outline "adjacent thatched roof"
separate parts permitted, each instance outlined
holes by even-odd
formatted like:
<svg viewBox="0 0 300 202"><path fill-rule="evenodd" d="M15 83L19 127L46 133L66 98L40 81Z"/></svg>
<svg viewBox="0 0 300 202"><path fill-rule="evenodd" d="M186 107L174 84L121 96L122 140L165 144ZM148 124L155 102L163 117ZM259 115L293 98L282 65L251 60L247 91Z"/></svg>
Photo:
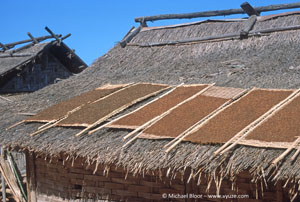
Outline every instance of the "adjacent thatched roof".
<svg viewBox="0 0 300 202"><path fill-rule="evenodd" d="M17 73L22 69L22 66L30 62L34 62L34 61L39 55L45 53L43 52L49 51L71 72L76 73L80 72L88 66L63 42L61 44L57 45L56 41L47 42L29 45L25 45L24 48L14 53L14 50L0 51L0 85ZM72 56L68 55L72 54Z"/></svg>
<svg viewBox="0 0 300 202"><path fill-rule="evenodd" d="M212 153L218 149L220 145L200 145L189 143L181 143L168 155L162 150L162 146L166 144L167 140L152 140L140 139L136 141L126 149L122 149L122 138L129 131L110 129L103 129L92 135L85 135L81 137L73 137L81 129L63 128L53 128L42 134L31 138L28 134L36 130L41 124L22 124L10 130L4 131L7 127L26 118L17 114L17 112L37 112L53 104L108 83L151 82L173 84L184 83L215 83L220 86L247 88L254 86L264 88L300 88L300 65L300 46L299 29L270 33L266 35L251 37L242 40L238 39L184 44L147 47L139 47L139 43L145 43L183 39L234 32L240 32L244 21L235 21L233 22L206 22L173 28L163 28L155 29L143 28L124 49L117 45L93 63L91 67L77 75L53 85L44 88L25 97L18 102L6 105L0 109L1 131L0 141L3 146L19 149L26 149L50 156L64 154L69 155L71 159L80 156L84 157L89 161L94 161L108 165L114 164L124 167L133 173L141 173L158 169L184 172L188 167L195 172L199 171L212 174L220 171L227 176L235 175L244 170L251 170L254 179L279 180L288 180L297 184L299 179L300 156L292 163L289 157L274 168L270 163L284 151L280 149L270 149L241 146L237 147L229 153L220 157L210 158ZM300 17L298 13L273 17L266 20L258 21L254 28L277 27L297 25Z"/></svg>

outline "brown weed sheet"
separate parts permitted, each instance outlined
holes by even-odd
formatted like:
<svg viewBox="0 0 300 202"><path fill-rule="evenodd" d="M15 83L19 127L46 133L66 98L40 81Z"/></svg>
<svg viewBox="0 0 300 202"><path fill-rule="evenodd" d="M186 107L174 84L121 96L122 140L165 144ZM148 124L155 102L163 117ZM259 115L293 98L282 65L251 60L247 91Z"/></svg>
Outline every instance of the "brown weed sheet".
<svg viewBox="0 0 300 202"><path fill-rule="evenodd" d="M79 110L71 114L69 117L58 124L60 126L88 126L94 123L100 119L109 115L114 115L114 111L124 106L128 107L135 103L152 95L159 92L167 87L166 85L154 84L146 84L142 83L140 84L136 84L124 89L96 102L89 104L85 106Z"/></svg>
<svg viewBox="0 0 300 202"><path fill-rule="evenodd" d="M194 85L192 86L185 86L179 87L169 94L161 98L131 114L130 114L111 124L107 127L125 128L129 128L133 129L138 127L142 125L152 119L168 110L173 107L207 87L209 85Z"/></svg>
<svg viewBox="0 0 300 202"><path fill-rule="evenodd" d="M258 118L274 106L287 97L294 91L290 91L282 90L284 91L275 90L277 91L269 90L257 89L244 96L213 118L200 128L184 139L187 141L198 143L224 143L231 139L235 135L248 125Z"/></svg>
<svg viewBox="0 0 300 202"><path fill-rule="evenodd" d="M193 125L215 110L227 101L229 99L225 99L200 95L195 98L176 108L169 114L144 131L145 134L141 137L146 138L150 135L151 138L172 138L176 137Z"/></svg>
<svg viewBox="0 0 300 202"><path fill-rule="evenodd" d="M71 98L54 105L40 112L36 115L31 117L26 120L28 122L47 122L57 120L61 118L67 114L70 111L80 106L89 102L93 102L94 101L110 94L120 89L124 86L120 85L106 85L101 87Z"/></svg>
<svg viewBox="0 0 300 202"><path fill-rule="evenodd" d="M287 105L276 113L255 129L244 139L251 140L249 139L269 142L291 142L295 141L300 134L300 96L298 96Z"/></svg>

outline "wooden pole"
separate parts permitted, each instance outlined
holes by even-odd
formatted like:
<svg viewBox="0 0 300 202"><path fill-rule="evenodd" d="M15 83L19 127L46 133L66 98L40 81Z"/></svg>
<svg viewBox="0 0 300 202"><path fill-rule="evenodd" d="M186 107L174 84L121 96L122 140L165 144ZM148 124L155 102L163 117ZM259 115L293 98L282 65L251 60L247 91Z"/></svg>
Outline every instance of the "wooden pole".
<svg viewBox="0 0 300 202"><path fill-rule="evenodd" d="M70 33L66 35L61 38L62 41L71 36L71 33Z"/></svg>
<svg viewBox="0 0 300 202"><path fill-rule="evenodd" d="M240 34L240 37L243 38L247 38L249 33L255 24L257 20L257 19L256 15L251 15L253 16L250 16L246 23L247 23L245 28L243 28Z"/></svg>
<svg viewBox="0 0 300 202"><path fill-rule="evenodd" d="M5 51L9 49L7 46L1 43L0 42L0 47Z"/></svg>
<svg viewBox="0 0 300 202"><path fill-rule="evenodd" d="M198 38L186 39L173 41L161 42L150 43L140 44L127 44L130 45L136 45L142 47L162 46L167 45L174 45L188 43L205 42L217 40L237 39L241 39L240 38L241 33L233 33L229 34L221 35L217 36L213 36ZM293 26L274 28L258 30L254 30L250 31L249 32L248 36L261 36L262 34L266 34L274 32L287 31L292 30L296 30L300 29L300 25L295 25L297 26Z"/></svg>
<svg viewBox="0 0 300 202"><path fill-rule="evenodd" d="M30 37L34 44L40 43L30 34L32 33L28 32L27 35Z"/></svg>
<svg viewBox="0 0 300 202"><path fill-rule="evenodd" d="M245 2L240 5L240 6L244 11L244 12L248 14L248 16L252 16L253 15L258 16L261 14L255 10L248 2Z"/></svg>
<svg viewBox="0 0 300 202"><path fill-rule="evenodd" d="M140 22L153 21L171 19L187 19L203 17L222 16L237 14L244 14L246 13L243 9L239 8L241 9L236 9L218 10L212 11L196 12L192 13L176 14L168 14L149 16L135 18L135 22ZM300 6L300 2L295 2L297 3L283 4L271 5L267 6L255 7L253 8L259 13L264 12L277 10L288 9L299 8Z"/></svg>
<svg viewBox="0 0 300 202"><path fill-rule="evenodd" d="M1 172L1 178L2 192L2 201L5 202L6 202L6 196L5 181L4 177ZM0 154L2 157L3 159L4 157L4 150L2 145L1 148Z"/></svg>
<svg viewBox="0 0 300 202"><path fill-rule="evenodd" d="M119 42L122 48L126 47L126 44L130 42L140 31L142 28L141 24L140 26L139 26L136 28Z"/></svg>
<svg viewBox="0 0 300 202"><path fill-rule="evenodd" d="M57 35L55 35L46 25L45 29L48 33L49 32L52 37L55 38L59 45L61 43L61 39L58 38Z"/></svg>
<svg viewBox="0 0 300 202"><path fill-rule="evenodd" d="M25 43L32 42L32 39L26 39L28 40L24 40L12 43L5 44L3 45L9 49L13 48L16 44L17 45ZM53 36L49 35L48 36L44 36L35 38L36 40L40 42L47 39L53 38ZM58 34L60 35L56 35L56 37L60 37L63 35Z"/></svg>

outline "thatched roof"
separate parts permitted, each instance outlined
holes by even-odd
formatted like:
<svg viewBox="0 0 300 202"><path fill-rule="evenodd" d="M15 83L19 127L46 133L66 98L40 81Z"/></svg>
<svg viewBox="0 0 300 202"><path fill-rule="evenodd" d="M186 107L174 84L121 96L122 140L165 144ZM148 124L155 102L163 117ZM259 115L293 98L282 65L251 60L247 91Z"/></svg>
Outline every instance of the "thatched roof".
<svg viewBox="0 0 300 202"><path fill-rule="evenodd" d="M165 140L155 140L139 139L125 149L119 146L123 144L122 137L127 134L128 130L108 129L103 129L92 135L84 135L80 137L74 137L75 133L81 130L72 128L53 128L42 134L31 138L28 134L36 130L42 124L21 124L7 131L4 129L26 117L16 114L20 112L37 112L49 106L107 83L151 82L171 84L188 83L215 83L219 86L246 88L254 86L264 88L300 88L300 65L300 46L299 29L269 33L250 37L243 39L236 39L188 43L173 45L150 46L140 47L139 44L148 44L152 42L186 39L241 31L245 20L230 22L205 22L171 28L169 27L156 29L144 28L123 48L118 44L94 62L91 66L81 73L68 79L44 88L25 97L18 102L4 105L5 109L0 108L1 132L0 141L2 145L17 149L26 149L51 156L66 154L72 159L78 156L84 157L89 161L94 161L108 165L114 164L125 167L131 172L137 173L150 172L158 169L170 171L170 175L175 171L183 172L188 168L198 175L200 171L211 174L221 171L227 176L233 176L244 170L251 170L254 179L279 180L288 180L297 184L299 178L300 156L292 163L289 157L293 155L294 151L274 169L271 162L285 150L279 149L269 149L244 146L239 146L225 155L212 158L212 153L218 149L221 145L199 145L186 142L180 144L167 155L161 148L169 141ZM300 17L297 13L258 20L253 30L269 27L282 27L296 25ZM135 105L129 111L139 106Z"/></svg>
<svg viewBox="0 0 300 202"><path fill-rule="evenodd" d="M79 73L88 66L64 43L57 45L56 41L51 41L47 42L35 44L28 44L20 48L12 49L4 51L0 51L0 85L1 85L16 74L21 70L23 66L31 62L34 62L37 57L44 53L48 51L56 57L70 72L75 73ZM17 49L21 49L16 52L13 51ZM72 56L69 55L72 54Z"/></svg>

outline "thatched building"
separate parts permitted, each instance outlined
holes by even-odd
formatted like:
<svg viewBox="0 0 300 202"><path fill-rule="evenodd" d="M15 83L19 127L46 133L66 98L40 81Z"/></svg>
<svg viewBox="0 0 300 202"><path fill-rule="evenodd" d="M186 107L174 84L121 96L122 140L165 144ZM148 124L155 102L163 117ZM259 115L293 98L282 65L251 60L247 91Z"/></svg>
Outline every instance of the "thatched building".
<svg viewBox="0 0 300 202"><path fill-rule="evenodd" d="M32 38L32 39L6 44L1 44L0 57L0 93L9 93L32 92L51 84L67 78L72 75L80 72L88 66L74 53L74 51L61 41L67 37L61 38L61 35L56 35L54 40L47 42L40 43L42 40L54 38L51 35L42 37L34 38L29 34ZM17 47L22 44L22 47Z"/></svg>
<svg viewBox="0 0 300 202"><path fill-rule="evenodd" d="M235 196L249 198L248 201L281 201L298 200L300 156L290 160L297 151L298 146L291 143L292 149L275 165L271 163L287 149L268 146L248 146L239 144L223 155L213 156L214 152L220 148L223 144L196 144L188 141L179 143L173 150L166 154L164 147L171 140L165 139L137 139L127 147L121 147L124 143L123 138L132 130L104 128L90 135L85 134L79 137L73 135L83 130L81 127L53 127L32 137L28 136L44 124L38 123L21 123L8 130L6 128L27 118L19 113L36 113L52 105L89 91L107 83L120 84L134 82L162 83L171 85L186 84L214 83L218 86L241 88L260 87L258 88L300 89L300 57L298 53L300 49L300 12L292 12L277 15L228 20L209 20L186 24L160 27L145 27L145 21L141 21L143 26L131 31L122 41L98 59L88 68L77 76L39 90L25 97L18 102L5 104L5 110L0 107L1 130L0 143L7 148L25 152L27 160L28 196L31 201L74 201L82 199L98 200L149 201L175 200L190 201L216 201ZM114 116L110 119L126 114L147 102L152 98L137 104ZM185 194L195 194L191 198ZM198 200L194 197L205 197ZM222 137L222 131L218 134ZM210 197L222 197L217 199Z"/></svg>

